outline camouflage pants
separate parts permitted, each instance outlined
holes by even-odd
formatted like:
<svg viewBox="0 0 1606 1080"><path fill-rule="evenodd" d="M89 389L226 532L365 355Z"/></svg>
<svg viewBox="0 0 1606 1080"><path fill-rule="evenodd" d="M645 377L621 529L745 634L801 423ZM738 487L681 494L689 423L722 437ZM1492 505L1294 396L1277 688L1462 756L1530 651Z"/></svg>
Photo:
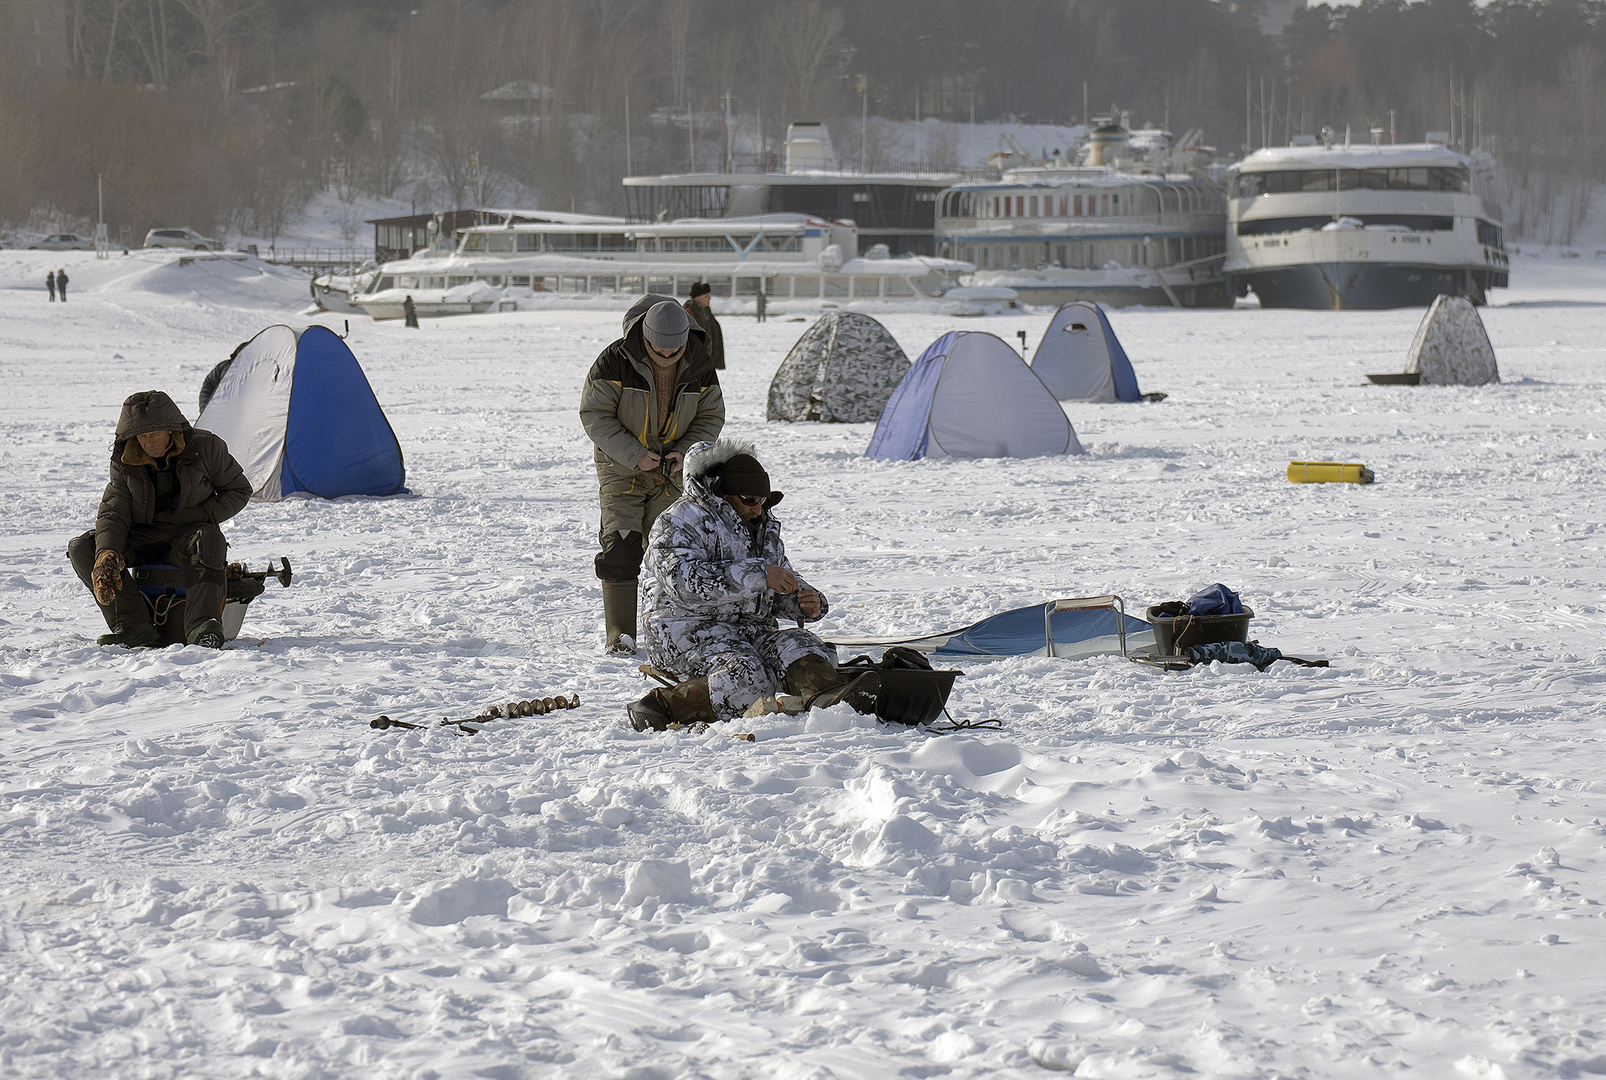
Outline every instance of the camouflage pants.
<svg viewBox="0 0 1606 1080"><path fill-rule="evenodd" d="M653 663L684 678L707 677L714 714L721 721L741 716L756 700L782 692L785 673L790 664L812 653L835 665L835 651L814 634L802 628L777 628L719 622L688 629L678 625L667 628L669 641L660 641L655 627L649 629L648 652Z"/></svg>

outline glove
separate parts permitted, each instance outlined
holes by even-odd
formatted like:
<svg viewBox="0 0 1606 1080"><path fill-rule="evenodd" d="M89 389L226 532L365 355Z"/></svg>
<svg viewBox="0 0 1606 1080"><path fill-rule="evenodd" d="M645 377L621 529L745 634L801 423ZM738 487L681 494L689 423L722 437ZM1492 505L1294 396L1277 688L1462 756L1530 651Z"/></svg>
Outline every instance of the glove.
<svg viewBox="0 0 1606 1080"><path fill-rule="evenodd" d="M113 605L116 594L120 590L125 563L120 553L112 550L104 550L97 555L91 575L92 589L97 603L104 607Z"/></svg>

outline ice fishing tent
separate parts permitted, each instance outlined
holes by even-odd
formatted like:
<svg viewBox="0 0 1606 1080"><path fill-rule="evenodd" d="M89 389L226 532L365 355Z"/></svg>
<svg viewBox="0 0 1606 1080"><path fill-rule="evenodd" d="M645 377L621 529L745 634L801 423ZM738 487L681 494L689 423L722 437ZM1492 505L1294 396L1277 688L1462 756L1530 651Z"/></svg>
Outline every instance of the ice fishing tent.
<svg viewBox="0 0 1606 1080"><path fill-rule="evenodd" d="M1074 301L1059 306L1033 356L1031 366L1056 399L1093 402L1138 401L1141 397L1135 373L1106 316L1097 304L1085 301Z"/></svg>
<svg viewBox="0 0 1606 1080"><path fill-rule="evenodd" d="M1030 457L1084 452L1062 408L1024 360L1006 342L986 332L949 332L933 343L913 364L891 397L878 423L865 456L882 459Z"/></svg>
<svg viewBox="0 0 1606 1080"><path fill-rule="evenodd" d="M827 313L800 337L779 367L770 385L767 413L768 420L842 422L872 422L880 419L889 398L910 368L908 358L891 334L876 319L855 312L833 311Z"/></svg>
<svg viewBox="0 0 1606 1080"><path fill-rule="evenodd" d="M400 446L354 355L339 336L319 325L299 331L277 324L262 331L238 351L195 424L223 438L253 486L254 497L273 501L300 491L327 498L349 495L383 496L405 491L405 469Z"/></svg>
<svg viewBox="0 0 1606 1080"><path fill-rule="evenodd" d="M1407 372L1420 374L1420 383L1427 385L1481 385L1500 382L1495 355L1481 319L1471 301L1461 296L1439 295L1419 325L1410 349Z"/></svg>

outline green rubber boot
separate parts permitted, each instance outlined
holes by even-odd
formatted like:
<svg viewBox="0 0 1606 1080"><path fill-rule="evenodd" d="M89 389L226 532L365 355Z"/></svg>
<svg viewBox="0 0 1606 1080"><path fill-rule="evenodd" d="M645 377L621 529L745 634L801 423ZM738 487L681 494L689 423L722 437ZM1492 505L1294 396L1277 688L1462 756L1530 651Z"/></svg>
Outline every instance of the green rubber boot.
<svg viewBox="0 0 1606 1080"><path fill-rule="evenodd" d="M606 629L605 651L610 654L631 655L636 653L638 581L633 580L621 582L602 581L604 614Z"/></svg>

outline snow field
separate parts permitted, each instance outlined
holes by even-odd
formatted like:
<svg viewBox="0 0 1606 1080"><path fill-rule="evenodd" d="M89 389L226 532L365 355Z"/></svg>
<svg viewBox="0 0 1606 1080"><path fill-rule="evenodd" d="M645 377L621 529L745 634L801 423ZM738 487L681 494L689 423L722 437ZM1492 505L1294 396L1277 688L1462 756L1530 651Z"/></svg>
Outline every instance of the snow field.
<svg viewBox="0 0 1606 1080"><path fill-rule="evenodd" d="M729 433L756 439L778 488L791 558L834 602L828 631L849 635L942 628L1048 596L1119 592L1133 611L1220 580L1242 590L1261 642L1334 661L1331 669L1212 667L1169 676L1114 658L966 663L950 704L956 717L999 717L1006 731L936 736L882 728L845 710L738 723L699 735L637 735L623 724L623 704L646 689L629 662L600 656L594 482L575 408L585 367L617 331L618 313L560 311L429 321L420 332L354 318L350 340L406 450L413 498L253 504L227 526L234 558L290 557L298 580L259 599L232 651L97 649L98 616L63 557L68 537L91 526L118 404L133 389L166 388L188 412L208 368L303 296L171 285L177 266L77 260L69 306L48 306L36 279L71 254L0 252L0 627L0 850L0 1072L21 1077L861 1077L1170 1077L1579 1076L1606 1072L1600 890L1605 832L1599 697L1606 678L1601 547L1606 273L1535 260L1484 315L1506 382L1472 390L1367 387L1365 372L1399 370L1420 313L1116 311L1111 318L1156 406L1067 405L1086 457L941 464L864 461L870 427L765 424L767 378L806 323L727 317ZM373 715L426 723L511 699L573 692L582 709L489 724L479 736L369 730ZM947 328L1041 333L1045 312L986 319L880 315L912 357ZM1282 468L1293 458L1366 461L1377 485L1288 485Z"/></svg>

